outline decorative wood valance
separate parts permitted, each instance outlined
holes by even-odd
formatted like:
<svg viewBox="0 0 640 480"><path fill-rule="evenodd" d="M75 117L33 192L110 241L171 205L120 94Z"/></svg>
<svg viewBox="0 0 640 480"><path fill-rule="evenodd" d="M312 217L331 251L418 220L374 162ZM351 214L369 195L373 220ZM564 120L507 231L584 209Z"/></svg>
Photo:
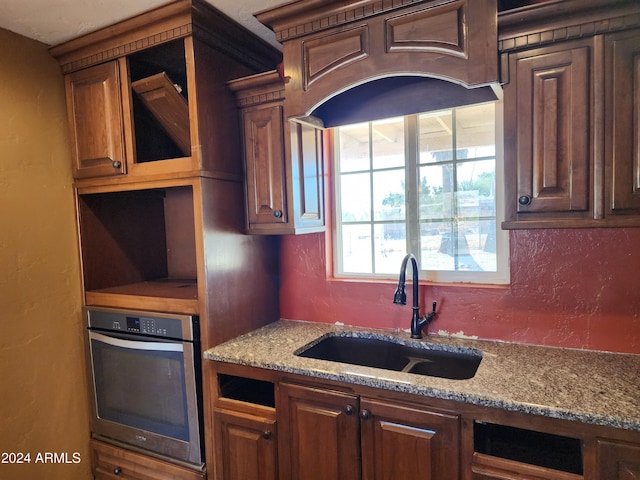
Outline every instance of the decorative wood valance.
<svg viewBox="0 0 640 480"><path fill-rule="evenodd" d="M418 76L439 78L457 83L469 88L489 85L498 81L497 24L497 0L300 0L256 14L258 20L274 30L283 47L285 86L285 113L288 118L306 116L328 99L347 90L370 81L393 76Z"/></svg>

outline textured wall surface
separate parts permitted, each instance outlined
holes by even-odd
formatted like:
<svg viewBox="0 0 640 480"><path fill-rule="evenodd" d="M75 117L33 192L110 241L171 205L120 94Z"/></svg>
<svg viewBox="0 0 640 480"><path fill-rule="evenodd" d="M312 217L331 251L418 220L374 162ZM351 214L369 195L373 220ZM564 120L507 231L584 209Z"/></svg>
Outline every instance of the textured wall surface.
<svg viewBox="0 0 640 480"><path fill-rule="evenodd" d="M79 267L74 219L74 207L63 79L57 64L44 45L0 29L0 377L0 451L3 455L0 465L0 479L15 480L49 479L78 480L90 478L87 386L84 369ZM12 464L20 456L9 456L13 453L30 453L30 463Z"/></svg>
<svg viewBox="0 0 640 480"><path fill-rule="evenodd" d="M446 286L424 285L420 287L421 306L429 308L432 301L438 301L438 317L429 327L429 333L443 332L481 338L540 345L634 353L640 353L640 276L640 228L630 229L582 229L514 231L510 233L510 247L511 285L503 287L480 288L468 286ZM328 279L324 233L283 238L282 253L281 318L314 321L390 329L408 329L411 317L410 306L400 307L392 304L395 284L337 281ZM410 301L410 286L407 290Z"/></svg>

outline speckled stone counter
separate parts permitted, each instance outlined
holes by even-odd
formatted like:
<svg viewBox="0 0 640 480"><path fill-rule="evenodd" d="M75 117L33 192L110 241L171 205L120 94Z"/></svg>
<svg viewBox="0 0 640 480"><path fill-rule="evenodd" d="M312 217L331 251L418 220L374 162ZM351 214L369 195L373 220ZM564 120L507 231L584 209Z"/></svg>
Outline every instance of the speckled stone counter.
<svg viewBox="0 0 640 480"><path fill-rule="evenodd" d="M307 322L279 321L208 350L203 355L207 359L356 384L491 407L595 424L640 431L640 355L619 354L434 336L425 337L422 341L411 340L406 332L396 332L373 330ZM434 344L437 348L454 349L463 347L481 350L483 358L475 377L467 380L451 380L300 357L295 355L309 344L329 335L361 336L387 338L392 337L395 341L412 345L418 342Z"/></svg>

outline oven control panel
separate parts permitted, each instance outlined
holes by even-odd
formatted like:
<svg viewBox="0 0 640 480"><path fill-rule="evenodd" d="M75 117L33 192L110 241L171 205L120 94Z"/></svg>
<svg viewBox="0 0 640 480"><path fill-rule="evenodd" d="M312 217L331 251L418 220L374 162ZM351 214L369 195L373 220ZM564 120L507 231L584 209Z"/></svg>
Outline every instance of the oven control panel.
<svg viewBox="0 0 640 480"><path fill-rule="evenodd" d="M189 316L161 314L142 312L122 311L107 309L87 309L87 323L90 328L128 333L188 340L193 340L196 318Z"/></svg>

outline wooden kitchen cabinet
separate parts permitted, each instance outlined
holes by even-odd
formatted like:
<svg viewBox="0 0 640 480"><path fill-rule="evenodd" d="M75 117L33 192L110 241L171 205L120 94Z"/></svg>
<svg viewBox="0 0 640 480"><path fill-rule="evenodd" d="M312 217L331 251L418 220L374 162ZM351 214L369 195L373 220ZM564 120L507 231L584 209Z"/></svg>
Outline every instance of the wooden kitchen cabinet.
<svg viewBox="0 0 640 480"><path fill-rule="evenodd" d="M548 5L503 15L499 22L499 50L502 54L504 90L505 217L503 228L514 229L523 228L628 227L640 226L640 160L638 133L640 94L637 87L639 71L640 32L636 27L640 6L599 0L588 6L568 5L558 12ZM597 11L595 3L604 5Z"/></svg>
<svg viewBox="0 0 640 480"><path fill-rule="evenodd" d="M640 29L608 35L604 38L605 79L605 125L604 130L605 156L605 217L626 224L631 223L635 226L640 225ZM625 217L630 218L631 222L625 221Z"/></svg>
<svg viewBox="0 0 640 480"><path fill-rule="evenodd" d="M207 475L203 472L199 472L115 446L107 443L91 440L90 449L92 460L93 473L95 480L112 480L116 478L126 480L205 480Z"/></svg>
<svg viewBox="0 0 640 480"><path fill-rule="evenodd" d="M117 175L125 173L125 146L121 92L120 70L118 60L105 63L71 73L65 77L67 97L67 104L73 159L73 176L77 178Z"/></svg>
<svg viewBox="0 0 640 480"><path fill-rule="evenodd" d="M506 210L507 226L510 220L524 222L549 221L555 224L574 222L591 218L593 202L590 187L591 167L593 163L592 136L590 126L592 83L590 66L594 60L591 42L587 40L529 50L510 55L509 62L510 82L504 87L506 176L508 189Z"/></svg>
<svg viewBox="0 0 640 480"><path fill-rule="evenodd" d="M76 179L97 182L131 182L149 178L173 178L177 175L186 176L204 175L229 180L242 180L240 135L235 124L235 98L224 86L228 80L272 69L280 62L281 54L274 48L228 21L205 2L182 0L111 26L108 34L98 31L54 47L49 51L59 62L65 75L69 122L74 149L74 174ZM230 46L240 35L243 39L242 46Z"/></svg>
<svg viewBox="0 0 640 480"><path fill-rule="evenodd" d="M400 480L410 478L436 479L445 478L453 480L459 477L459 420L457 415L432 411L414 405L376 400L343 392L283 383L280 387L279 417L280 425L280 458L282 479L327 479Z"/></svg>
<svg viewBox="0 0 640 480"><path fill-rule="evenodd" d="M603 480L635 480L640 478L640 444L635 444L602 440L598 440L598 470L599 478Z"/></svg>
<svg viewBox="0 0 640 480"><path fill-rule="evenodd" d="M284 99L284 82L276 70L228 82L229 87L235 94L242 118L245 172L246 231L253 234L274 234L307 233L323 231L325 227L324 214L324 156L323 133L321 125L312 119L289 121L285 118L283 103Z"/></svg>
<svg viewBox="0 0 640 480"><path fill-rule="evenodd" d="M215 433L216 437L215 442L216 478L220 480L245 480L249 479L272 480L277 480L278 476L277 461L277 436L275 419L229 410L217 409L214 414Z"/></svg>
<svg viewBox="0 0 640 480"><path fill-rule="evenodd" d="M416 478L427 480L452 479L460 478L459 459L460 447L459 428L459 417L455 414L433 411L419 406L362 398L360 405L362 448L362 479L367 480L398 480Z"/></svg>

